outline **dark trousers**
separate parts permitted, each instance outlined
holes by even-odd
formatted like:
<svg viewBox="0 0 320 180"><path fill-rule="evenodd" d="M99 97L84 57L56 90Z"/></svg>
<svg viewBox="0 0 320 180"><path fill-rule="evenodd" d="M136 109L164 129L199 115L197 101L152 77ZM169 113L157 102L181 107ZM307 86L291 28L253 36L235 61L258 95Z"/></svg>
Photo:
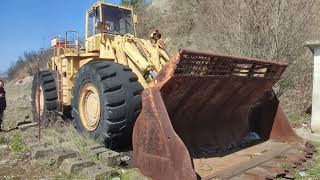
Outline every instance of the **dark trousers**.
<svg viewBox="0 0 320 180"><path fill-rule="evenodd" d="M4 110L0 109L0 128L1 130L1 126L3 121Z"/></svg>

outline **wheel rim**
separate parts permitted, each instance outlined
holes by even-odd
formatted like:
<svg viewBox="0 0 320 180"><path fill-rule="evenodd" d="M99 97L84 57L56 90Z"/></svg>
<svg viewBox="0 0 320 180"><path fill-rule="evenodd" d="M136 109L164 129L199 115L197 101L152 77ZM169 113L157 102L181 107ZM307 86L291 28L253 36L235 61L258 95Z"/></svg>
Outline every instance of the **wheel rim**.
<svg viewBox="0 0 320 180"><path fill-rule="evenodd" d="M43 90L42 86L37 85L39 86L37 86L36 95L36 112L39 114L40 111L40 115L43 115L44 105L44 97Z"/></svg>
<svg viewBox="0 0 320 180"><path fill-rule="evenodd" d="M79 109L80 117L81 121L84 127L89 131L94 131L98 126L100 119L100 111L101 113L100 106L100 99L99 94L97 90L93 84L89 83L82 87L80 94Z"/></svg>

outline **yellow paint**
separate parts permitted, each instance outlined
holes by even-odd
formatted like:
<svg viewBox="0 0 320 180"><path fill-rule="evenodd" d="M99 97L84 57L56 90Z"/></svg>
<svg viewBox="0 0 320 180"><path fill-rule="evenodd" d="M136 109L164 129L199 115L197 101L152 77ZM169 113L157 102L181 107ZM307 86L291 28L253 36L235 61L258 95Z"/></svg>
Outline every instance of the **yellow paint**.
<svg viewBox="0 0 320 180"><path fill-rule="evenodd" d="M169 60L169 56L166 51L161 40L156 40L152 37L149 39L141 39L136 37L136 32L135 28L137 24L137 16L133 13L132 8L101 2L99 1L93 5L90 9L87 10L86 17L86 24L85 28L86 32L85 39L85 43L76 47L67 47L68 42L64 42L66 45L61 45L63 41L60 37L54 40L55 44L53 42L54 50L54 56L48 64L48 68L57 71L61 77L61 83L59 80L59 92L62 92L62 96L59 101L65 105L71 105L72 91L75 79L80 68L92 61L113 61L117 63L125 65L131 68L138 77L141 84L145 87L153 80L152 77L148 76L149 72L153 72L158 73L161 69ZM101 10L103 6L107 6L119 8L130 11L132 15L131 18L133 34L113 34L106 32L95 33L91 36L89 36L89 29L96 31L96 27L98 19L94 18L94 23L89 23L89 13L93 13L95 9L100 8L99 18L104 13L109 13ZM68 31L74 34L75 31Z"/></svg>
<svg viewBox="0 0 320 180"><path fill-rule="evenodd" d="M100 119L100 110L101 112L99 94L97 90L93 84L89 83L82 87L80 91L79 108L80 118L84 127L89 131L94 131L98 126Z"/></svg>
<svg viewBox="0 0 320 180"><path fill-rule="evenodd" d="M36 108L37 114L38 112L41 116L43 114L44 104L44 100L43 89L41 85L39 86L38 86L36 94ZM39 112L40 110L40 114Z"/></svg>

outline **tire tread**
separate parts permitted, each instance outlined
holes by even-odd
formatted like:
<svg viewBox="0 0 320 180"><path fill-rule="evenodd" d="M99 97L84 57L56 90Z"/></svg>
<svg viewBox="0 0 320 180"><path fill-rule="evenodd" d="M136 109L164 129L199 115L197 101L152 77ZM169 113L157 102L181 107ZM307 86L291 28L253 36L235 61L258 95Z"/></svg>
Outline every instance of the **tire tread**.
<svg viewBox="0 0 320 180"><path fill-rule="evenodd" d="M85 80L85 76L92 78L100 91L103 103L103 117L99 120L105 124L105 127L99 127L93 132L86 131L81 122L80 117L76 112L72 113L76 115L74 121L75 127L80 133L87 134L91 137L103 142L108 148L116 148L125 146L128 142L131 143L131 135L133 130L133 126L142 106L141 94L143 89L142 85L138 81L138 77L129 67L110 61L94 61L85 65L80 69L75 81L75 85L73 89L73 94L74 98L72 103L78 112L79 110L78 103L79 94Z"/></svg>

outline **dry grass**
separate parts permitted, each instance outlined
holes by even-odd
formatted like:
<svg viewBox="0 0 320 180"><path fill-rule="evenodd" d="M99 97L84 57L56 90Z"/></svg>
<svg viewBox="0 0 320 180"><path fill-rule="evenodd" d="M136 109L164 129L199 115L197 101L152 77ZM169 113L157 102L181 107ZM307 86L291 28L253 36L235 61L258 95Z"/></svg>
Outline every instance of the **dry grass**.
<svg viewBox="0 0 320 180"><path fill-rule="evenodd" d="M296 180L316 180L320 179L320 156L319 151L320 153L320 147L317 148L318 152L314 157L314 158L307 166L306 171L302 171L305 172L305 176L302 176L298 174L301 172L301 171L296 174Z"/></svg>
<svg viewBox="0 0 320 180"><path fill-rule="evenodd" d="M52 146L57 150L71 150L78 151L81 157L89 159L98 162L95 156L92 155L87 147L96 144L94 140L81 136L74 128L72 124L66 122L62 127L61 124L52 124L47 128L41 128L41 141L38 142L38 128L31 128L24 132L16 131L5 133L0 133L0 144L9 144L16 151L23 153L29 150L24 146L36 143L45 143L50 146ZM15 85L15 83L10 83L6 86L8 106L3 126L6 130L15 127L17 120L26 118L24 116L29 116L32 118L30 94L31 94L31 84L29 83L19 86ZM50 166L53 163L48 160L40 160L33 164L32 167L39 170L44 168L51 169L52 173L50 173L50 179L85 179L80 176L69 176ZM131 176L134 177L139 177L135 171L121 168L120 167L116 169L116 176L120 176L121 174L127 178ZM46 170L42 170L37 173L33 172L28 172L29 175L35 173L39 177L48 177L43 173L47 173ZM60 116L50 116L52 121L63 121ZM141 177L137 179L141 179Z"/></svg>
<svg viewBox="0 0 320 180"><path fill-rule="evenodd" d="M146 7L142 7L137 9L139 16L138 33L140 37L148 38L152 30L157 29L161 32L164 38L169 40L166 44L169 52L176 53L179 48L188 48L198 50L210 50L226 54L242 56L248 56L257 58L283 62L288 62L290 65L285 73L284 78L277 85L275 90L282 94L281 100L285 111L293 116L302 115L304 111L311 103L312 75L312 53L302 45L307 40L319 37L318 25L320 20L319 12L320 6L319 1L287 0L275 1L211 0L196 1L192 0L178 0L174 1L166 0L154 0L153 5Z"/></svg>
<svg viewBox="0 0 320 180"><path fill-rule="evenodd" d="M28 147L27 146L23 141L23 137L22 139L21 133L15 133L10 139L9 143L9 147L11 151L21 153L25 153L29 151Z"/></svg>
<svg viewBox="0 0 320 180"><path fill-rule="evenodd" d="M120 173L121 180L149 180L149 178L141 176L140 172L138 171L140 170L134 169L130 169L126 170L121 170L119 171Z"/></svg>
<svg viewBox="0 0 320 180"><path fill-rule="evenodd" d="M56 127L52 128L44 129L44 137L43 135L44 141L48 142L58 149L63 150L67 149L70 150L78 151L79 152L81 157L83 157L96 161L97 159L91 155L87 147L95 144L97 143L93 140L88 138L80 135L74 128L71 124L67 124L63 127Z"/></svg>
<svg viewBox="0 0 320 180"><path fill-rule="evenodd" d="M30 98L31 92L31 85L32 84L28 83L24 85L18 86L13 85L13 83L9 83L6 87L7 97L7 108L5 112L3 125L1 126L5 129L10 129L15 127L18 120L25 120L28 116L31 121L32 116L31 105L31 96Z"/></svg>

